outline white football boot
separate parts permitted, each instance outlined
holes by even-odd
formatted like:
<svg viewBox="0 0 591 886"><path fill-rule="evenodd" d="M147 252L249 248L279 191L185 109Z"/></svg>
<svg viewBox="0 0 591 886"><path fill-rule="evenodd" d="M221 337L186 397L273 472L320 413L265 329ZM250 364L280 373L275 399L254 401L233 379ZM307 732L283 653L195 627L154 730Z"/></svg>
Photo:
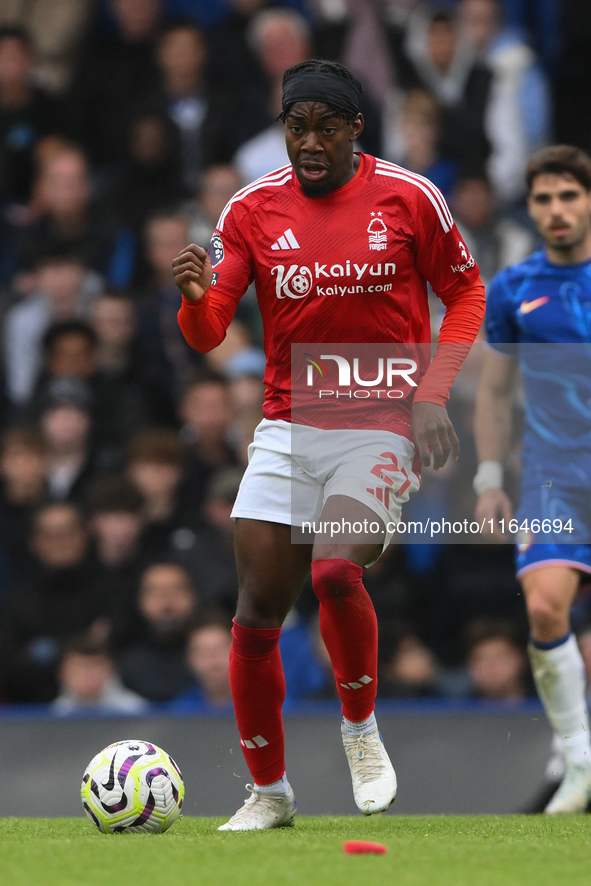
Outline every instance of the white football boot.
<svg viewBox="0 0 591 886"><path fill-rule="evenodd" d="M384 811L395 801L397 786L396 774L383 744L379 731L376 729L359 736L343 735L342 738L351 773L354 796L357 807L363 814L368 815Z"/></svg>
<svg viewBox="0 0 591 886"><path fill-rule="evenodd" d="M591 766L587 763L581 764L568 764L564 777L558 789L544 810L546 814L551 815L565 813L584 813L591 798Z"/></svg>
<svg viewBox="0 0 591 886"><path fill-rule="evenodd" d="M244 831L268 829L284 827L293 827L297 804L293 791L290 786L289 792L273 795L257 792L252 785L246 785L246 789L251 791L251 795L244 804L230 819L227 823L219 827L218 831Z"/></svg>

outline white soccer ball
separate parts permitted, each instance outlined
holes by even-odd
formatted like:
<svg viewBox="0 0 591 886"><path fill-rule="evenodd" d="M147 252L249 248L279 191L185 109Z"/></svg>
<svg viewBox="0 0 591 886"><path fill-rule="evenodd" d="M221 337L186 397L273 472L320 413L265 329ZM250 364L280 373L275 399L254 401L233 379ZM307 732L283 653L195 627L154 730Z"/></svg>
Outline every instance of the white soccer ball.
<svg viewBox="0 0 591 886"><path fill-rule="evenodd" d="M109 745L91 760L83 776L81 791L82 804L90 820L103 833L139 832L160 833L166 831L180 815L184 796L184 786L180 770L172 758L166 752L149 742L138 740L126 740Z"/></svg>

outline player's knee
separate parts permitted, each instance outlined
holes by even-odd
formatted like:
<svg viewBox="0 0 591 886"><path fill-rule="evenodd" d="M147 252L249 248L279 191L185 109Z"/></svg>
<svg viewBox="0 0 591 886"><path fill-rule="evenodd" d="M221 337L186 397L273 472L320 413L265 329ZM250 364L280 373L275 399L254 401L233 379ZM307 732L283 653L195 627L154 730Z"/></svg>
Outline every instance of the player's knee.
<svg viewBox="0 0 591 886"><path fill-rule="evenodd" d="M288 603L284 603L278 594L257 593L241 584L239 591L239 596L236 614L236 621L245 627L254 628L273 628L281 626L290 607Z"/></svg>
<svg viewBox="0 0 591 886"><path fill-rule="evenodd" d="M532 595L527 602L528 616L533 633L546 635L555 633L560 637L564 632L564 626L565 620L568 620L568 612L565 612L563 607L542 595Z"/></svg>
<svg viewBox="0 0 591 886"><path fill-rule="evenodd" d="M314 592L320 601L327 599L336 599L352 595L358 592L362 584L363 568L345 559L328 559L319 559L312 562L312 580Z"/></svg>

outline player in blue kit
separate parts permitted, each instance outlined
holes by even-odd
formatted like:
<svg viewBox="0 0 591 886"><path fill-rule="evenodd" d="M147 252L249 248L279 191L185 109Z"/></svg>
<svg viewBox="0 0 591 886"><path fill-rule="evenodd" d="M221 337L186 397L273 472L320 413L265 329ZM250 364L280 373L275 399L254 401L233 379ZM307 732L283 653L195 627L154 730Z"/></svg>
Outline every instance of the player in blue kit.
<svg viewBox="0 0 591 886"><path fill-rule="evenodd" d="M488 345L476 404L475 431L479 465L473 486L478 496L476 519L496 519L499 538L507 539L512 512L510 502L503 489L503 464L510 444L512 397L516 369L520 368L525 392L525 413L520 500L515 518L517 525L517 574L523 589L531 632L529 654L536 686L555 734L554 745L565 761L564 777L545 809L547 814L584 812L591 797L591 748L583 662L570 625L570 609L578 589L581 573L591 573L591 158L574 147L561 145L544 148L531 158L526 174L529 190L528 209L545 247L523 262L503 270L492 282L488 296L486 322Z"/></svg>

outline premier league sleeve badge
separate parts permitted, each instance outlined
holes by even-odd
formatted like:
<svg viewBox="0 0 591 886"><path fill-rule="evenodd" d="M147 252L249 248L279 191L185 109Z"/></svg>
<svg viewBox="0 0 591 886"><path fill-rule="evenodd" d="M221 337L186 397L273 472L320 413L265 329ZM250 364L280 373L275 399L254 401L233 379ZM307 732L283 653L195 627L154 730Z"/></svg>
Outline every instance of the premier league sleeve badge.
<svg viewBox="0 0 591 886"><path fill-rule="evenodd" d="M214 232L210 243L209 250L208 250L212 265L214 268L223 261L225 253L224 252L224 247L221 235L217 232Z"/></svg>

